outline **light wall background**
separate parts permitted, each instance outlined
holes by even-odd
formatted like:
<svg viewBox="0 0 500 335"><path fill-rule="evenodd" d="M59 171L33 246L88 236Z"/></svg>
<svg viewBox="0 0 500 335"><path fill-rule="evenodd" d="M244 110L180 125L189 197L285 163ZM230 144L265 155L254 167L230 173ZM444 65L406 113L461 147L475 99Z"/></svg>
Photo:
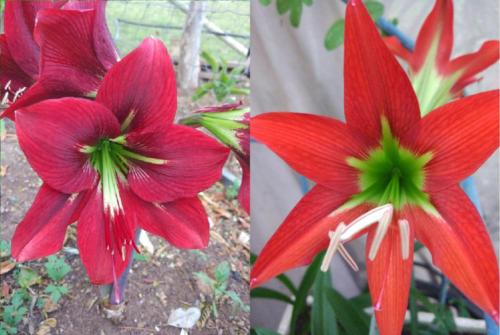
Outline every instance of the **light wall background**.
<svg viewBox="0 0 500 335"><path fill-rule="evenodd" d="M256 0L252 0L251 33L252 115L273 111L289 111L328 115L343 120L343 47L328 52L323 45L324 36L333 22L344 16L345 5L339 0L315 0L312 7L304 7L300 28L292 28L287 15L279 17L274 0L270 6L264 7ZM251 211L252 215L251 236L252 252L259 253L265 243L302 196L299 177L285 163L261 144L251 143L252 185ZM455 0L455 41L454 56L477 50L485 39L499 39L499 4L497 0ZM498 256L498 153L478 171L476 178L486 222L495 242ZM398 17L399 28L414 40L422 23L434 4L434 0L381 0L385 6L385 18ZM282 303L260 299L252 302L252 326L276 328L285 307ZM365 284L363 273L355 277L343 262L337 256L332 267L333 285L347 296L355 296ZM499 87L499 68L498 63L482 74L483 80L468 87L469 94ZM349 246L354 254L363 255L362 241L356 245ZM295 281L300 280L303 269L289 273ZM280 284L274 281L267 286L282 289Z"/></svg>

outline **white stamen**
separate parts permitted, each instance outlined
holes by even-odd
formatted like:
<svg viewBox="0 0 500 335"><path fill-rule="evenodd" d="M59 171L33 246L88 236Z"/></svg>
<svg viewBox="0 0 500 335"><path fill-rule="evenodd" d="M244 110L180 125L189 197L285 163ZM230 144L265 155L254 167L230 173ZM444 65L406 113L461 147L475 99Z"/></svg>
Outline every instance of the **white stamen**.
<svg viewBox="0 0 500 335"><path fill-rule="evenodd" d="M390 224L392 220L393 210L391 205L390 209L385 211L381 219L380 219L370 248L368 257L371 261L375 258L377 253L386 234Z"/></svg>
<svg viewBox="0 0 500 335"><path fill-rule="evenodd" d="M22 88L15 92L15 93L14 97L12 101L15 102L18 98L26 89L26 87L24 87Z"/></svg>
<svg viewBox="0 0 500 335"><path fill-rule="evenodd" d="M126 255L126 250L125 246L122 246L121 251L121 256L123 261L125 261Z"/></svg>
<svg viewBox="0 0 500 335"><path fill-rule="evenodd" d="M5 90L9 90L11 84L11 80L9 80L6 84L4 88Z"/></svg>
<svg viewBox="0 0 500 335"><path fill-rule="evenodd" d="M370 226L375 223L380 222L385 215L390 217L388 218L392 220L393 208L392 204L387 204L373 209L357 218L348 225L342 236L342 242L352 239L356 234Z"/></svg>
<svg viewBox="0 0 500 335"><path fill-rule="evenodd" d="M350 267L356 272L359 271L359 267L358 266L345 247L341 242L339 245L338 251L339 249L339 253Z"/></svg>
<svg viewBox="0 0 500 335"><path fill-rule="evenodd" d="M324 272L328 271L331 260L333 257L340 243L342 234L346 228L345 224L344 223L340 223L336 230L334 231L329 232L330 241L329 246L326 253L324 257L320 268L322 272Z"/></svg>
<svg viewBox="0 0 500 335"><path fill-rule="evenodd" d="M404 219L400 219L402 220L398 220L398 222L400 234L401 243L402 255L403 260L405 260L409 258L410 250L410 231L409 222Z"/></svg>

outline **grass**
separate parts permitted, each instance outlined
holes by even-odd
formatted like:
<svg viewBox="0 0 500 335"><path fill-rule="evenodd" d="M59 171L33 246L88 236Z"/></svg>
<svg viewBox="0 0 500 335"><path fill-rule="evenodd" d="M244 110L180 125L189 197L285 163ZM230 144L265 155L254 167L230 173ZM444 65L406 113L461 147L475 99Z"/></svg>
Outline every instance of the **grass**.
<svg viewBox="0 0 500 335"><path fill-rule="evenodd" d="M112 35L122 55L124 55L136 47L146 36L153 36L163 40L169 50L174 56L178 54L179 46L186 15L167 0L139 0L117 1L108 1L107 10L107 20ZM230 0L224 1L208 0L207 5L206 18L221 28L224 32L248 36L250 31L250 0ZM203 31L201 44L201 48L213 54L219 55L230 61L242 61L245 57L232 49L216 36ZM167 26L172 28L145 27L126 23L119 20L124 20L144 24ZM249 47L250 39L237 37L237 41ZM188 7L190 1L184 0L178 0L182 4Z"/></svg>

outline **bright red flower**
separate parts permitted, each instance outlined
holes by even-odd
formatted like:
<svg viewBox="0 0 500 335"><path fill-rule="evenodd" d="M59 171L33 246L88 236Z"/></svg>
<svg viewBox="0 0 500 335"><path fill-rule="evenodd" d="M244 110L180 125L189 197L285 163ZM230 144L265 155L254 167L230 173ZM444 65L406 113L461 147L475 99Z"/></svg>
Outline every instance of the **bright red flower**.
<svg viewBox="0 0 500 335"><path fill-rule="evenodd" d="M336 230L342 222L347 224L364 213L381 205L392 204L394 211L390 225L375 257L370 252L376 231L374 227L367 228L368 240L366 248L368 281L379 330L382 335L401 334L408 298L413 260L413 236L432 252L434 264L471 300L498 320L498 265L491 241L478 213L457 183L470 175L499 147L499 92L492 91L471 96L445 105L421 118L417 99L406 74L383 42L361 0L353 0L347 5L345 39L344 71L346 123L328 117L294 113L265 113L251 119L251 135L274 151L297 171L316 183L291 212L263 249L251 273L251 285L255 287L289 269L310 263L313 257L329 245L329 232Z"/></svg>
<svg viewBox="0 0 500 335"><path fill-rule="evenodd" d="M453 47L453 0L436 0L434 7L426 19L418 35L415 47L413 52L407 51L396 37L389 37L384 40L394 54L408 62L410 69L410 77L420 103L421 109L424 114L462 94L463 89L468 85L480 79L475 76L499 60L499 40L486 41L477 52L460 56L450 60Z"/></svg>
<svg viewBox="0 0 500 335"><path fill-rule="evenodd" d="M250 113L249 108L242 107L242 102L217 106L206 107L199 110L195 114L180 121L184 124L197 127L202 126L210 132L234 152L242 170L242 178L238 198L239 202L248 213L250 213L250 138L249 129Z"/></svg>
<svg viewBox="0 0 500 335"><path fill-rule="evenodd" d="M0 65L2 69L0 76L0 91L3 97L7 91L12 98L19 89L28 88L18 100L2 113L1 117L13 118L15 110L46 99L68 96L81 96L96 91L105 74L117 60L118 56L107 27L105 19L106 0L80 1L69 1L7 1L5 5L5 34L0 35Z"/></svg>
<svg viewBox="0 0 500 335"><path fill-rule="evenodd" d="M204 248L209 240L209 226L207 216L197 194L218 180L229 151L213 139L194 129L173 124L177 106L175 73L166 49L159 40L146 39L140 46L111 68L104 78L95 101L77 98L67 98L47 100L16 111L16 128L20 145L32 167L44 182L31 208L17 228L12 241L12 256L20 262L49 255L59 250L63 243L67 226L77 220L77 242L82 261L93 284L109 283L117 278L125 268L132 251L136 229L140 228L162 237L178 248Z"/></svg>

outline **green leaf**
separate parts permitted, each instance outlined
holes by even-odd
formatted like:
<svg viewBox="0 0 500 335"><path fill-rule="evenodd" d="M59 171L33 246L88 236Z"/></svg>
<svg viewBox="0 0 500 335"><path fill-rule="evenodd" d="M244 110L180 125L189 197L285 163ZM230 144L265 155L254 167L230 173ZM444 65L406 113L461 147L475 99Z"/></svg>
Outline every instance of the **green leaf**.
<svg viewBox="0 0 500 335"><path fill-rule="evenodd" d="M254 335L281 335L273 330L262 328L254 328L252 329L251 330L251 334Z"/></svg>
<svg viewBox="0 0 500 335"><path fill-rule="evenodd" d="M296 28L299 27L301 19L302 11L303 7L302 0L292 0L293 2L293 6L291 7L290 18L290 22L292 26Z"/></svg>
<svg viewBox="0 0 500 335"><path fill-rule="evenodd" d="M375 22L382 16L383 16L384 10L384 6L381 2L373 0L369 0L364 3L367 10L372 18Z"/></svg>
<svg viewBox="0 0 500 335"><path fill-rule="evenodd" d="M37 284L41 284L41 277L38 275L36 271L28 268L21 268L21 269L18 274L17 278L17 282L21 288L27 288Z"/></svg>
<svg viewBox="0 0 500 335"><path fill-rule="evenodd" d="M321 263L324 253L321 253L316 256L311 264L307 269L305 273L299 286L294 305L292 315L290 326L290 334L295 334L296 332L297 321L300 315L305 309L306 303L306 299L310 289L314 283L316 276L319 272Z"/></svg>
<svg viewBox="0 0 500 335"><path fill-rule="evenodd" d="M303 3L307 6L311 6L313 4L313 0L302 0Z"/></svg>
<svg viewBox="0 0 500 335"><path fill-rule="evenodd" d="M225 293L226 297L227 296L232 300L234 304L238 305L242 310L246 312L250 311L250 306L247 305L243 303L243 302L236 292L231 290L227 291Z"/></svg>
<svg viewBox="0 0 500 335"><path fill-rule="evenodd" d="M261 5L266 6L270 5L271 1L272 0L259 0L259 1Z"/></svg>
<svg viewBox="0 0 500 335"><path fill-rule="evenodd" d="M362 311L356 308L354 304L332 288L325 290L326 298L335 312L338 321L348 334L368 334L370 322L369 317Z"/></svg>
<svg viewBox="0 0 500 335"><path fill-rule="evenodd" d="M311 326L312 335L337 335L338 333L337 322L334 310L327 299L324 292L331 288L331 277L329 271L325 273L321 272L317 274L314 284L313 292L314 302L312 308L311 317L312 321Z"/></svg>
<svg viewBox="0 0 500 335"><path fill-rule="evenodd" d="M11 254L11 246L10 241L1 240L0 243L0 258L9 257ZM4 121L2 120L0 120L0 121Z"/></svg>
<svg viewBox="0 0 500 335"><path fill-rule="evenodd" d="M216 281L221 283L225 282L229 279L230 273L230 267L228 262L227 261L223 261L216 267L215 272L215 277Z"/></svg>
<svg viewBox="0 0 500 335"><path fill-rule="evenodd" d="M290 297L278 291L271 289L262 287L258 287L251 290L250 295L253 298L258 298L273 299L285 302L290 304L294 304Z"/></svg>
<svg viewBox="0 0 500 335"><path fill-rule="evenodd" d="M214 87L214 83L212 82L208 82L210 83L206 83L198 87L192 96L192 101L196 101L203 97L205 95Z"/></svg>
<svg viewBox="0 0 500 335"><path fill-rule="evenodd" d="M325 37L324 44L325 48L328 50L333 50L337 48L341 45L342 45L344 40L345 20L341 19L337 21L333 23L333 24L329 29Z"/></svg>
<svg viewBox="0 0 500 335"><path fill-rule="evenodd" d="M69 291L67 287L63 286L58 286L51 284L49 284L44 291L46 293L50 295L50 299L55 303L57 303L63 295L66 295Z"/></svg>
<svg viewBox="0 0 500 335"><path fill-rule="evenodd" d="M215 281L211 278L204 272L198 272L194 273L194 275L203 282L208 285L213 289L215 288Z"/></svg>
<svg viewBox="0 0 500 335"><path fill-rule="evenodd" d="M282 274L278 276L277 275L276 279L283 283L289 290L293 295L296 295L297 293L297 289L292 282L289 277L284 274Z"/></svg>
<svg viewBox="0 0 500 335"><path fill-rule="evenodd" d="M203 51L201 54L201 57L208 63L213 73L218 72L220 67L218 62L217 61L214 56L207 51Z"/></svg>
<svg viewBox="0 0 500 335"><path fill-rule="evenodd" d="M250 90L249 89L236 87L231 87L229 91L231 95L243 95L248 96L250 94Z"/></svg>
<svg viewBox="0 0 500 335"><path fill-rule="evenodd" d="M71 268L68 263L67 264L64 258L65 257L49 256L46 263L44 264L47 271L47 276L54 281L61 281L71 270Z"/></svg>
<svg viewBox="0 0 500 335"><path fill-rule="evenodd" d="M294 0L277 0L276 4L277 6L277 10L280 16L281 15L282 15L289 11L291 7L291 2Z"/></svg>

